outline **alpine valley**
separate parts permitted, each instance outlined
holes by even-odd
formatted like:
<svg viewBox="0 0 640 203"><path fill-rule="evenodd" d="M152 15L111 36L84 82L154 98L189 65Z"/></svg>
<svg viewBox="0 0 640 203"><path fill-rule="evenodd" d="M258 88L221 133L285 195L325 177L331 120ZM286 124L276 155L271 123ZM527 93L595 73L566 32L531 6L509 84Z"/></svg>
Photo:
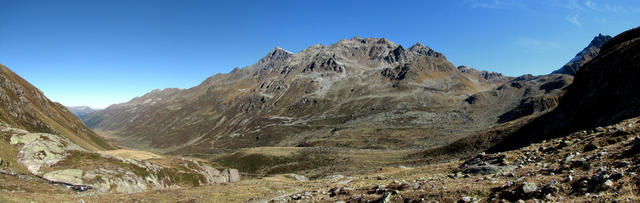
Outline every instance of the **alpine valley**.
<svg viewBox="0 0 640 203"><path fill-rule="evenodd" d="M355 38L341 40L328 46L317 44L295 53L276 47L252 65L211 76L195 87L158 89L120 104L115 104L99 111L86 107L67 108L46 98L42 92L4 66L0 66L0 184L0 202L76 202L399 202L437 201L441 202L558 201L638 201L640 186L640 94L640 28L635 28L613 37L599 34L567 64L550 74L510 77L449 62L445 55L419 42L407 48L384 38Z"/></svg>

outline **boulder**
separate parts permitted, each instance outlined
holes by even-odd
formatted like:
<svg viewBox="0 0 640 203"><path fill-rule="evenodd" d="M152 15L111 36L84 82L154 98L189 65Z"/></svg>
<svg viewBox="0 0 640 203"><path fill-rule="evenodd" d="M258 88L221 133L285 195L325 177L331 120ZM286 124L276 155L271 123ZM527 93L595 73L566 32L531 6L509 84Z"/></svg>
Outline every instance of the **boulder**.
<svg viewBox="0 0 640 203"><path fill-rule="evenodd" d="M531 182L525 182L522 186L522 191L526 194L532 193L536 191L537 189L537 187L535 183Z"/></svg>
<svg viewBox="0 0 640 203"><path fill-rule="evenodd" d="M309 180L306 176L297 174L289 174L286 176L288 176L298 181L307 181Z"/></svg>
<svg viewBox="0 0 640 203"><path fill-rule="evenodd" d="M47 179L47 180L75 185L82 185L83 183L82 177L83 175L83 170L77 169L65 169L63 170L52 171L43 175L43 178Z"/></svg>
<svg viewBox="0 0 640 203"><path fill-rule="evenodd" d="M240 177L239 173L237 169L225 169L224 171L223 169L222 175L225 176L228 182L236 182L240 181Z"/></svg>
<svg viewBox="0 0 640 203"><path fill-rule="evenodd" d="M479 165L481 166L475 165L471 165L473 166L468 166L467 170L464 172L468 173L472 173L474 174L478 173L486 175L486 174L490 174L498 172L500 169L501 168L495 165Z"/></svg>

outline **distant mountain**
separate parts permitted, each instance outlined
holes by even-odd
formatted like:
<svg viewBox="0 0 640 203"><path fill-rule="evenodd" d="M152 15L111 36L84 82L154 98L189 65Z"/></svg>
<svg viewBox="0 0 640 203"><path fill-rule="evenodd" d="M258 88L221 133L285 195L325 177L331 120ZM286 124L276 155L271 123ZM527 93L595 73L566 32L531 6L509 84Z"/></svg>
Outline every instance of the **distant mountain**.
<svg viewBox="0 0 640 203"><path fill-rule="evenodd" d="M169 152L181 154L232 151L238 148L265 146L322 146L364 148L417 148L438 146L475 131L499 124L500 116L517 107L524 98L548 94L562 94L564 91L552 91L565 86L549 86L545 90L538 87L558 78L548 77L521 81L495 73L480 71L466 67L457 67L450 63L443 54L419 43L407 49L386 39L356 38L342 40L329 46L314 45L296 54L277 47L253 65L235 69L227 74L218 74L208 78L199 85L189 89L173 89L157 90L122 104L113 105L103 110L88 115L84 120L91 128L109 132L119 138L124 145L161 152ZM469 96L488 91L498 91L472 101Z"/></svg>
<svg viewBox="0 0 640 203"><path fill-rule="evenodd" d="M587 62L598 55L600 51L600 49L608 40L612 39L612 36L600 34L594 38L587 47L586 47L580 52L570 61L560 69L553 72L554 73L560 73L564 74L575 75L579 68Z"/></svg>
<svg viewBox="0 0 640 203"><path fill-rule="evenodd" d="M85 106L72 106L74 107L65 106L69 111L78 117L82 119L82 118L91 113L101 110L102 109L92 109L91 107Z"/></svg>
<svg viewBox="0 0 640 203"><path fill-rule="evenodd" d="M58 103L50 101L41 91L13 72L3 65L0 65L0 121L9 125L15 128L19 128L33 132L47 133L61 135L82 147L89 150L101 150L115 148L111 144L107 143L104 139L85 126L82 121L75 116L63 106Z"/></svg>

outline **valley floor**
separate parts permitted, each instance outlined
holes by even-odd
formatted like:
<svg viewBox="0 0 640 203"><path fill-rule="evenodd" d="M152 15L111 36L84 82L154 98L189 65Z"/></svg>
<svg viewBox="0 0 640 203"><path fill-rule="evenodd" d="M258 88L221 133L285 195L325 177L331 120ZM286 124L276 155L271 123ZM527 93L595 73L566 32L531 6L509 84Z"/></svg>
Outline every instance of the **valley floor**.
<svg viewBox="0 0 640 203"><path fill-rule="evenodd" d="M329 174L309 180L295 174L277 174L264 177L250 177L238 182L204 186L150 191L130 194L100 193L91 190L84 192L75 192L62 186L50 185L35 177L0 174L0 202L157 202L288 202L292 201L311 202L333 202L337 201L356 202L386 201L393 202L417 202L435 200L443 202L466 201L516 201L521 200L532 201L537 200L560 201L640 201L640 179L637 174L640 170L640 118L633 118L618 124L574 133L565 137L549 140L516 150L492 154L481 154L461 160L410 167L403 166L368 168L354 174ZM115 151L107 153L115 153L129 155L131 151ZM145 159L155 155L143 153ZM256 149L263 152L267 149Z"/></svg>

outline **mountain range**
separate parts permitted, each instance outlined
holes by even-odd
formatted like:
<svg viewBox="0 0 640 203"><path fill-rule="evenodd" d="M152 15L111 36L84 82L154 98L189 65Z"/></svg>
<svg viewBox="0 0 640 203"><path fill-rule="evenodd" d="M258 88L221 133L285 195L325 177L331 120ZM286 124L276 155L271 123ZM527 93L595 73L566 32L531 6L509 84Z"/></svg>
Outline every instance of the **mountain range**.
<svg viewBox="0 0 640 203"><path fill-rule="evenodd" d="M105 133L123 145L157 152L177 154L231 152L238 148L272 146L336 147L382 149L428 148L443 145L479 130L555 107L559 98L574 78L569 74L554 74L538 76L525 75L515 78L462 66L456 67L442 54L420 43L415 44L407 49L386 39L356 37L343 40L329 46L314 45L295 54L277 47L253 65L209 77L199 85L188 89L173 89L156 90L125 103L113 105L103 110L92 113L83 118L89 127ZM584 50L597 50L608 37L599 35ZM584 51L575 56L585 62L594 51Z"/></svg>
<svg viewBox="0 0 640 203"><path fill-rule="evenodd" d="M65 106L68 110L79 118L83 118L87 115L94 112L101 110L102 109L94 109L90 107L86 106Z"/></svg>

